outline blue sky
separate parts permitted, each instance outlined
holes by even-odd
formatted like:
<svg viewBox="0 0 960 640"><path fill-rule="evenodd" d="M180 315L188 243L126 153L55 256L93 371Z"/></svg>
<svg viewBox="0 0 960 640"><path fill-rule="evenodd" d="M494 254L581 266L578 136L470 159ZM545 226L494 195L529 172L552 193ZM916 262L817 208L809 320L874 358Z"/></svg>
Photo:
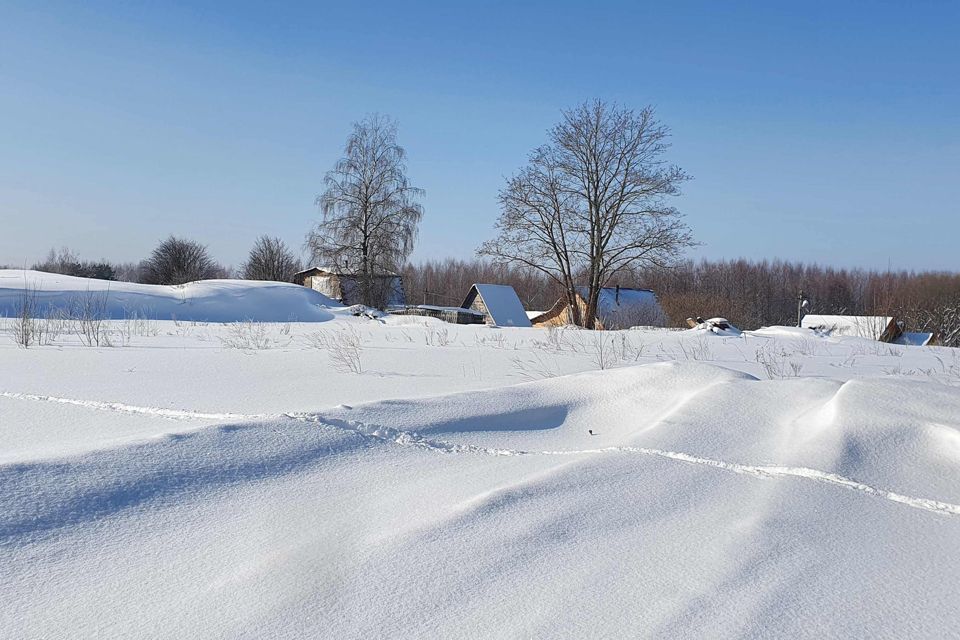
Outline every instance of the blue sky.
<svg viewBox="0 0 960 640"><path fill-rule="evenodd" d="M278 235L297 247L318 213L313 205L324 175L339 155L351 122L375 111L398 118L412 182L426 190L424 219L414 259L468 255L494 231L497 191L566 108L596 97L640 107L651 103L674 134L670 158L694 176L677 203L700 243L692 257L784 258L846 266L960 270L960 2L657 2L287 3L206 3L200 8L181 3L7 3L0 0L0 263L29 264L55 246L67 245L84 258L139 259L169 233L200 239L222 262L238 264L258 234Z"/></svg>

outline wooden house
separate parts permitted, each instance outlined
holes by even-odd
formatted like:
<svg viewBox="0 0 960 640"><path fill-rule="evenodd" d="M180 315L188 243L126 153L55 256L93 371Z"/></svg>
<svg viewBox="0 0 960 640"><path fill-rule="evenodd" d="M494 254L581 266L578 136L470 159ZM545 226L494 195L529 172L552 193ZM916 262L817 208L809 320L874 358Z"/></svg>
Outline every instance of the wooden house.
<svg viewBox="0 0 960 640"><path fill-rule="evenodd" d="M483 314L487 324L502 327L530 327L531 323L521 302L514 289L507 285L483 284L473 284L460 307L471 310Z"/></svg>
<svg viewBox="0 0 960 640"><path fill-rule="evenodd" d="M627 329L634 326L662 326L666 324L666 317L653 290L617 286L601 288L598 300L595 328L612 330L619 329ZM533 326L540 327L561 326L575 324L573 311L566 298L561 298L551 309L531 319ZM576 292L576 302L581 319L587 314L587 287L577 287Z"/></svg>
<svg viewBox="0 0 960 640"><path fill-rule="evenodd" d="M361 275L323 267L311 267L295 274L294 281L348 306L362 303ZM396 308L405 306L405 296L401 276L392 272L373 275L374 298L380 300L384 308Z"/></svg>
<svg viewBox="0 0 960 640"><path fill-rule="evenodd" d="M448 307L429 305L416 305L414 306L408 306L401 309L391 309L391 315L400 315L430 317L439 319L454 324L486 324L486 315L476 310L454 307Z"/></svg>

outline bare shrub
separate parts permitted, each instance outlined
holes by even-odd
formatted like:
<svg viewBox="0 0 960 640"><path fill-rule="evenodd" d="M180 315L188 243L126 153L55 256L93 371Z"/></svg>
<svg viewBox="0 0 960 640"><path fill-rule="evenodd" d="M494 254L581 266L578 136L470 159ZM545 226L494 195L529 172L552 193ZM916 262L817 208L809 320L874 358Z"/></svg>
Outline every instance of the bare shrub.
<svg viewBox="0 0 960 640"><path fill-rule="evenodd" d="M478 346L487 346L499 349L506 349L507 345L506 339L504 335L498 331L496 331L492 334L483 336L475 335L475 344Z"/></svg>
<svg viewBox="0 0 960 640"><path fill-rule="evenodd" d="M685 359L698 361L709 360L713 359L713 352L709 344L705 338L701 336L694 341L687 342L683 340L679 341L679 348Z"/></svg>
<svg viewBox="0 0 960 640"><path fill-rule="evenodd" d="M269 336L266 325L261 322L246 321L242 322L231 323L226 336L218 336L223 346L227 348L246 350L263 350L276 346L276 341Z"/></svg>
<svg viewBox="0 0 960 640"><path fill-rule="evenodd" d="M13 320L12 332L15 343L22 348L27 348L35 344L39 344L43 338L43 325L37 318L38 308L37 289L25 283L19 298L14 307L15 314Z"/></svg>
<svg viewBox="0 0 960 640"><path fill-rule="evenodd" d="M621 345L621 360L636 362L646 355L648 345L642 340L635 342L623 334Z"/></svg>
<svg viewBox="0 0 960 640"><path fill-rule="evenodd" d="M267 281L292 282L294 275L303 268L301 262L281 239L264 235L259 237L251 250L247 260L240 268L243 279Z"/></svg>
<svg viewBox="0 0 960 640"><path fill-rule="evenodd" d="M528 380L536 380L546 378L559 376L561 373L556 357L535 351L525 356L518 356L511 358L511 362L519 377Z"/></svg>
<svg viewBox="0 0 960 640"><path fill-rule="evenodd" d="M448 328L444 327L436 327L428 325L426 329L425 341L428 346L437 346L444 347L448 346L451 342L450 332Z"/></svg>
<svg viewBox="0 0 960 640"><path fill-rule="evenodd" d="M67 317L82 344L89 347L104 346L113 346L106 323L108 318L108 291L89 291L71 298L67 308Z"/></svg>
<svg viewBox="0 0 960 640"><path fill-rule="evenodd" d="M614 334L604 331L593 331L587 340L585 345L593 363L598 369L603 370L616 366L620 361L620 355L617 350L615 341Z"/></svg>
<svg viewBox="0 0 960 640"><path fill-rule="evenodd" d="M200 280L225 276L223 268L216 264L209 254L206 247L194 241L170 236L156 247L149 258L141 266L141 276L142 282L149 284L178 285Z"/></svg>
<svg viewBox="0 0 960 640"><path fill-rule="evenodd" d="M545 331L545 338L542 340L536 340L532 343L537 347L553 353L561 353L568 350L576 352L577 348L576 344L567 336L567 327L559 326L550 326Z"/></svg>
<svg viewBox="0 0 960 640"><path fill-rule="evenodd" d="M135 311L131 312L126 312L119 329L125 343L129 344L133 337L151 337L159 335L159 326L156 320L150 317L146 311Z"/></svg>
<svg viewBox="0 0 960 640"><path fill-rule="evenodd" d="M350 326L335 330L314 332L303 336L309 346L326 351L333 367L337 372L361 374L363 370L361 357L363 349L362 339L359 331Z"/></svg>
<svg viewBox="0 0 960 640"><path fill-rule="evenodd" d="M780 379L799 376L802 369L802 363L787 359L787 354L781 349L778 350L776 343L772 343L756 349L755 356L756 361L762 365L769 379Z"/></svg>

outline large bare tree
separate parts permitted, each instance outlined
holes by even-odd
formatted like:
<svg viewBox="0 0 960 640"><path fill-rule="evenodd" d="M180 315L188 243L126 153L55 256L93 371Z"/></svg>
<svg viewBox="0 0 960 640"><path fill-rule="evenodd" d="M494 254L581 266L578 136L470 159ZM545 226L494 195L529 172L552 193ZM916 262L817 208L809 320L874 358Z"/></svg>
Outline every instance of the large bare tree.
<svg viewBox="0 0 960 640"><path fill-rule="evenodd" d="M533 151L526 166L509 179L499 195L501 215L497 223L498 237L482 244L478 253L503 263L525 265L543 272L562 286L578 325L593 328L600 291L617 273L633 267L667 265L677 259L685 248L694 244L679 212L667 202L689 177L681 169L666 162L663 156L669 145L669 129L657 121L650 106L638 111L595 100L563 113L562 121L548 132L548 143ZM577 300L577 286L585 287L586 310L582 315Z"/></svg>
<svg viewBox="0 0 960 640"><path fill-rule="evenodd" d="M325 190L317 199L323 218L308 235L307 244L315 260L358 276L361 300L368 306L384 307L390 288L381 276L387 273L398 273L412 251L424 209L417 201L424 193L421 189L411 186L406 175L406 157L404 149L397 143L397 125L392 119L375 115L355 124L347 142L344 155L324 178Z"/></svg>

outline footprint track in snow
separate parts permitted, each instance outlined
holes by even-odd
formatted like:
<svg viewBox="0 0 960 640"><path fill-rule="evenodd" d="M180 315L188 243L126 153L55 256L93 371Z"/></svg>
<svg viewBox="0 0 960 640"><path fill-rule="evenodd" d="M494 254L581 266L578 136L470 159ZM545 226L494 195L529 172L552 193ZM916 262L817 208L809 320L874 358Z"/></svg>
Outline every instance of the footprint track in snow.
<svg viewBox="0 0 960 640"><path fill-rule="evenodd" d="M90 409L120 413L124 413L183 420L247 420L251 421L267 419L275 416L263 414L240 414L225 412L202 412L156 407L145 407L116 402L106 402L91 400L83 400L36 394L9 392L0 391L0 398L6 398L77 406Z"/></svg>
<svg viewBox="0 0 960 640"><path fill-rule="evenodd" d="M312 423L319 426L353 433L382 442L418 447L446 454L465 454L499 456L566 456L616 454L629 454L651 456L714 468L723 471L765 479L796 478L832 485L930 512L960 517L960 505L926 498L910 496L877 488L837 474L810 468L773 465L752 465L722 461L674 451L630 446L615 446L589 449L541 451L493 448L453 443L426 438L416 433L378 425L369 425L359 422L328 419L319 414L306 413L262 414L241 414L222 412L202 412L130 405L122 403L75 399L43 395L0 391L0 397L31 401L50 402L106 411L184 420L233 420L256 421L279 418Z"/></svg>
<svg viewBox="0 0 960 640"><path fill-rule="evenodd" d="M401 431L393 428L330 420L310 414L285 414L292 419L306 421L330 428L349 431L367 437L404 446L415 446L447 454L476 454L496 456L566 456L612 454L631 454L658 457L686 463L707 466L727 472L767 479L784 478L798 478L832 485L935 513L960 516L960 505L931 499L911 496L877 488L837 474L810 468L775 465L752 465L722 461L693 455L687 453L633 446L619 446L574 450L525 450L490 448L473 445L463 445L425 438L414 432Z"/></svg>

